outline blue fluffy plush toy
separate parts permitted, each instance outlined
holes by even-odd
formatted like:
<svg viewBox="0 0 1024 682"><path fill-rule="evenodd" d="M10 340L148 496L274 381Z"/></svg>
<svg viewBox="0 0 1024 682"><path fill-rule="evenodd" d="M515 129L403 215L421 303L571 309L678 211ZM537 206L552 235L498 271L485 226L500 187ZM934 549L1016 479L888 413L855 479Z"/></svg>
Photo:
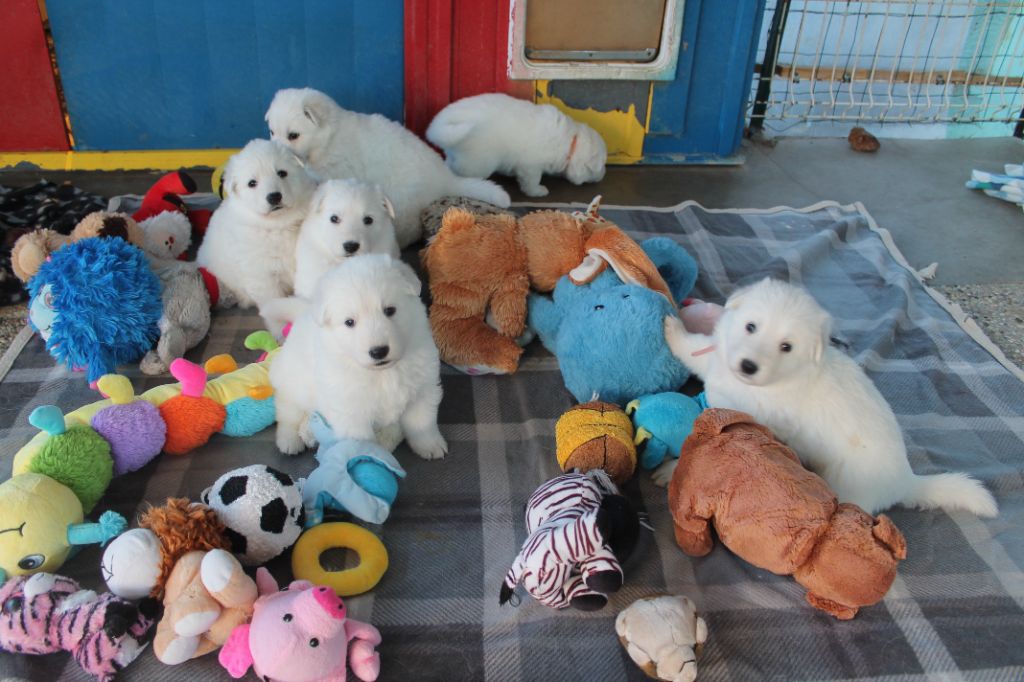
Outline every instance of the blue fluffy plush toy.
<svg viewBox="0 0 1024 682"><path fill-rule="evenodd" d="M684 249L671 239L660 237L642 241L641 246L657 267L677 301L671 302L659 293L645 287L623 283L610 268L588 285L575 285L566 276L560 279L551 298L531 293L528 304L528 324L539 336L544 346L557 356L566 387L580 403L597 399L623 405L637 396L678 389L689 378L689 370L671 354L664 337L664 317L677 314L676 306L692 289L697 277L697 264Z"/></svg>
<svg viewBox="0 0 1024 682"><path fill-rule="evenodd" d="M30 323L43 339L52 356L72 369L85 369L90 383L115 370L121 364L139 360L154 344L159 336L158 323L162 314L161 287L141 250L118 237L85 239L55 250L27 285L31 299L29 307Z"/></svg>
<svg viewBox="0 0 1024 682"><path fill-rule="evenodd" d="M626 407L626 413L631 416L634 425L636 445L646 442L640 461L641 468L652 469L660 465L667 457L678 458L684 441L692 431L693 424L704 408L698 399L676 392L666 392L642 396L629 402Z"/></svg>
<svg viewBox="0 0 1024 682"><path fill-rule="evenodd" d="M303 498L306 514L306 526L311 527L320 524L327 510L346 511L366 522L380 524L386 520L398 491L398 480L406 475L396 458L387 450L375 442L337 438L328 424L319 414L314 413L309 420L310 430L320 445L316 457L318 465L302 483Z"/></svg>

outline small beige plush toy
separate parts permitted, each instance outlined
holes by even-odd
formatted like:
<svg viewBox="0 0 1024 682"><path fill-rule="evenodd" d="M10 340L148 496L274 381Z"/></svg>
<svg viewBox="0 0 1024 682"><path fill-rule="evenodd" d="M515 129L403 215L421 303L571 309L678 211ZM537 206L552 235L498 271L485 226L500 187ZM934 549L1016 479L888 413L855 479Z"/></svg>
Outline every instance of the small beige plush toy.
<svg viewBox="0 0 1024 682"><path fill-rule="evenodd" d="M690 598L681 595L673 596L666 595L639 599L618 614L615 625L619 639L632 659L649 677L668 682L691 682L697 678L696 654L707 638L707 627L705 621L697 615L695 604Z"/></svg>

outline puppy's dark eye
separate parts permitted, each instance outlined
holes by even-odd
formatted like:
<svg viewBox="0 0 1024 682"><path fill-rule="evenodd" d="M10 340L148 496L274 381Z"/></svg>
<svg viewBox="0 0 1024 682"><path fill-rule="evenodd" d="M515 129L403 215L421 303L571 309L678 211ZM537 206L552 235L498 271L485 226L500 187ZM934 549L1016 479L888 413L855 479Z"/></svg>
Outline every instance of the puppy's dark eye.
<svg viewBox="0 0 1024 682"><path fill-rule="evenodd" d="M756 330L757 329L756 325L752 322L751 322L747 324L745 328L748 333L753 334Z"/></svg>
<svg viewBox="0 0 1024 682"><path fill-rule="evenodd" d="M345 326L350 327L350 328L355 326L355 320L352 318L347 318L344 322Z"/></svg>
<svg viewBox="0 0 1024 682"><path fill-rule="evenodd" d="M604 309L604 305L598 304L600 305L595 305L593 309L596 311L597 310L602 310Z"/></svg>
<svg viewBox="0 0 1024 682"><path fill-rule="evenodd" d="M364 225L368 226L373 224L374 220L372 216L364 216L363 221Z"/></svg>
<svg viewBox="0 0 1024 682"><path fill-rule="evenodd" d="M384 308L384 314L388 317L392 317L396 312L396 307L394 306L388 306Z"/></svg>
<svg viewBox="0 0 1024 682"><path fill-rule="evenodd" d="M336 224L340 223L340 219L338 215L331 215L330 218L330 222Z"/></svg>
<svg viewBox="0 0 1024 682"><path fill-rule="evenodd" d="M784 353L788 353L792 351L792 346L791 344L787 342L783 342L780 346L780 351Z"/></svg>
<svg viewBox="0 0 1024 682"><path fill-rule="evenodd" d="M288 140L292 141L297 140L300 136L300 134L295 132L289 132L287 136Z"/></svg>
<svg viewBox="0 0 1024 682"><path fill-rule="evenodd" d="M318 638L311 638L309 641L309 646L313 648L314 648L318 647L320 642L319 642Z"/></svg>
<svg viewBox="0 0 1024 682"><path fill-rule="evenodd" d="M269 129L270 136L272 137L274 136L274 132L273 129Z"/></svg>
<svg viewBox="0 0 1024 682"><path fill-rule="evenodd" d="M279 170L278 172L277 170L277 175L281 178L286 178L288 174L288 172L284 170Z"/></svg>
<svg viewBox="0 0 1024 682"><path fill-rule="evenodd" d="M289 613L285 613L283 616L283 621L287 623L292 621L293 620L293 616Z"/></svg>
<svg viewBox="0 0 1024 682"><path fill-rule="evenodd" d="M247 183L249 188L253 188L257 187L257 182L254 178Z"/></svg>

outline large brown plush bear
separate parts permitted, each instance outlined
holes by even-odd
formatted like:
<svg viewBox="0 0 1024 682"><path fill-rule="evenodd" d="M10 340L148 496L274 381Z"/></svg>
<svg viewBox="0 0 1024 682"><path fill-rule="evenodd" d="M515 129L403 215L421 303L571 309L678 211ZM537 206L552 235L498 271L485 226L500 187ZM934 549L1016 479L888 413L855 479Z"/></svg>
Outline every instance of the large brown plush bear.
<svg viewBox="0 0 1024 682"><path fill-rule="evenodd" d="M669 489L669 506L675 522L675 538L680 547L691 556L704 556L713 548L712 523L722 543L740 557L754 565L780 575L791 575L807 590L806 601L840 619L852 619L860 608L881 601L895 578L898 562L906 557L905 538L887 516L872 517L854 504L840 503L823 479L803 468L794 452L746 413L721 409L708 409L696 420L692 434L685 440Z"/></svg>
<svg viewBox="0 0 1024 682"><path fill-rule="evenodd" d="M626 282L647 286L672 300L672 294L657 268L640 246L618 227L598 216L599 196L584 213L571 214L558 211L536 211L519 218L506 214L478 215L460 208L451 208L443 215L441 228L421 254L431 292L430 324L442 361L472 374L515 372L522 350L516 340L524 331L527 314L528 291L551 292L561 277L568 275L577 285L590 282L609 266Z"/></svg>
<svg viewBox="0 0 1024 682"><path fill-rule="evenodd" d="M20 280L27 283L36 273L52 252L66 245L91 237L120 237L129 243L142 248L144 236L141 228L129 215L99 211L85 216L76 226L70 235L63 235L51 229L43 228L22 235L14 244L11 257L13 271Z"/></svg>

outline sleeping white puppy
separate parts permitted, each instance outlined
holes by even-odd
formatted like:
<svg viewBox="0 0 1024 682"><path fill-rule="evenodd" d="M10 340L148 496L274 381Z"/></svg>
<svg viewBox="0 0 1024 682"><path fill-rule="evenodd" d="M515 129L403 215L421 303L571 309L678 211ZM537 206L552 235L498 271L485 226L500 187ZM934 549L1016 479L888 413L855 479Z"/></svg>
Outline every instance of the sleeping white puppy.
<svg viewBox="0 0 1024 682"><path fill-rule="evenodd" d="M540 198L549 192L540 182L543 174L563 175L574 184L599 181L604 177L607 154L606 146L600 135L587 125L575 121L550 104L539 105L503 94L483 94L462 99L448 105L435 116L426 133L427 140L444 150L449 167L458 175L485 178L496 172L516 176L520 189L528 196Z"/></svg>
<svg viewBox="0 0 1024 682"><path fill-rule="evenodd" d="M320 280L309 304L295 320L289 336L270 367L270 380L274 390L277 422L276 444L283 454L298 454L308 444L300 433L308 414L318 411L338 436L373 441L376 433L398 424L411 448L424 459L443 458L448 446L437 425L438 407L442 397L439 356L430 329L425 307L419 297L421 284L411 267L387 255L375 254L350 258L328 271Z"/></svg>
<svg viewBox="0 0 1024 682"><path fill-rule="evenodd" d="M313 88L279 90L276 94L266 114L271 137L286 143L320 179L355 178L379 186L394 205L398 243L403 247L418 241L422 235L420 212L435 200L451 195L469 197L505 207L511 203L508 194L499 186L486 180L457 177L445 164L441 157L423 141L399 124L379 114L368 115L344 110L327 95Z"/></svg>
<svg viewBox="0 0 1024 682"><path fill-rule="evenodd" d="M391 203L378 187L355 180L327 180L318 187L310 203L310 210L300 229L295 252L296 269L295 282L295 295L310 298L318 281L327 270L352 256L379 253L388 254L397 259L400 254L393 223L394 211Z"/></svg>
<svg viewBox="0 0 1024 682"><path fill-rule="evenodd" d="M961 472L916 476L909 465L905 444L895 414L872 382L854 360L830 344L831 318L804 289L782 282L767 279L733 293L711 336L687 333L678 317L665 318L665 335L673 354L703 378L709 406L745 411L793 448L803 463L826 481L842 502L853 502L872 515L896 504L924 508L963 509L988 518L998 514L995 499L978 481ZM668 481L676 460L656 472L658 480Z"/></svg>
<svg viewBox="0 0 1024 682"><path fill-rule="evenodd" d="M282 144L266 140L253 140L227 162L223 175L224 199L212 216L196 258L197 263L216 276L221 286L229 290L243 307L257 306L266 301L291 294L294 286L294 257L299 228L316 185L292 152Z"/></svg>

